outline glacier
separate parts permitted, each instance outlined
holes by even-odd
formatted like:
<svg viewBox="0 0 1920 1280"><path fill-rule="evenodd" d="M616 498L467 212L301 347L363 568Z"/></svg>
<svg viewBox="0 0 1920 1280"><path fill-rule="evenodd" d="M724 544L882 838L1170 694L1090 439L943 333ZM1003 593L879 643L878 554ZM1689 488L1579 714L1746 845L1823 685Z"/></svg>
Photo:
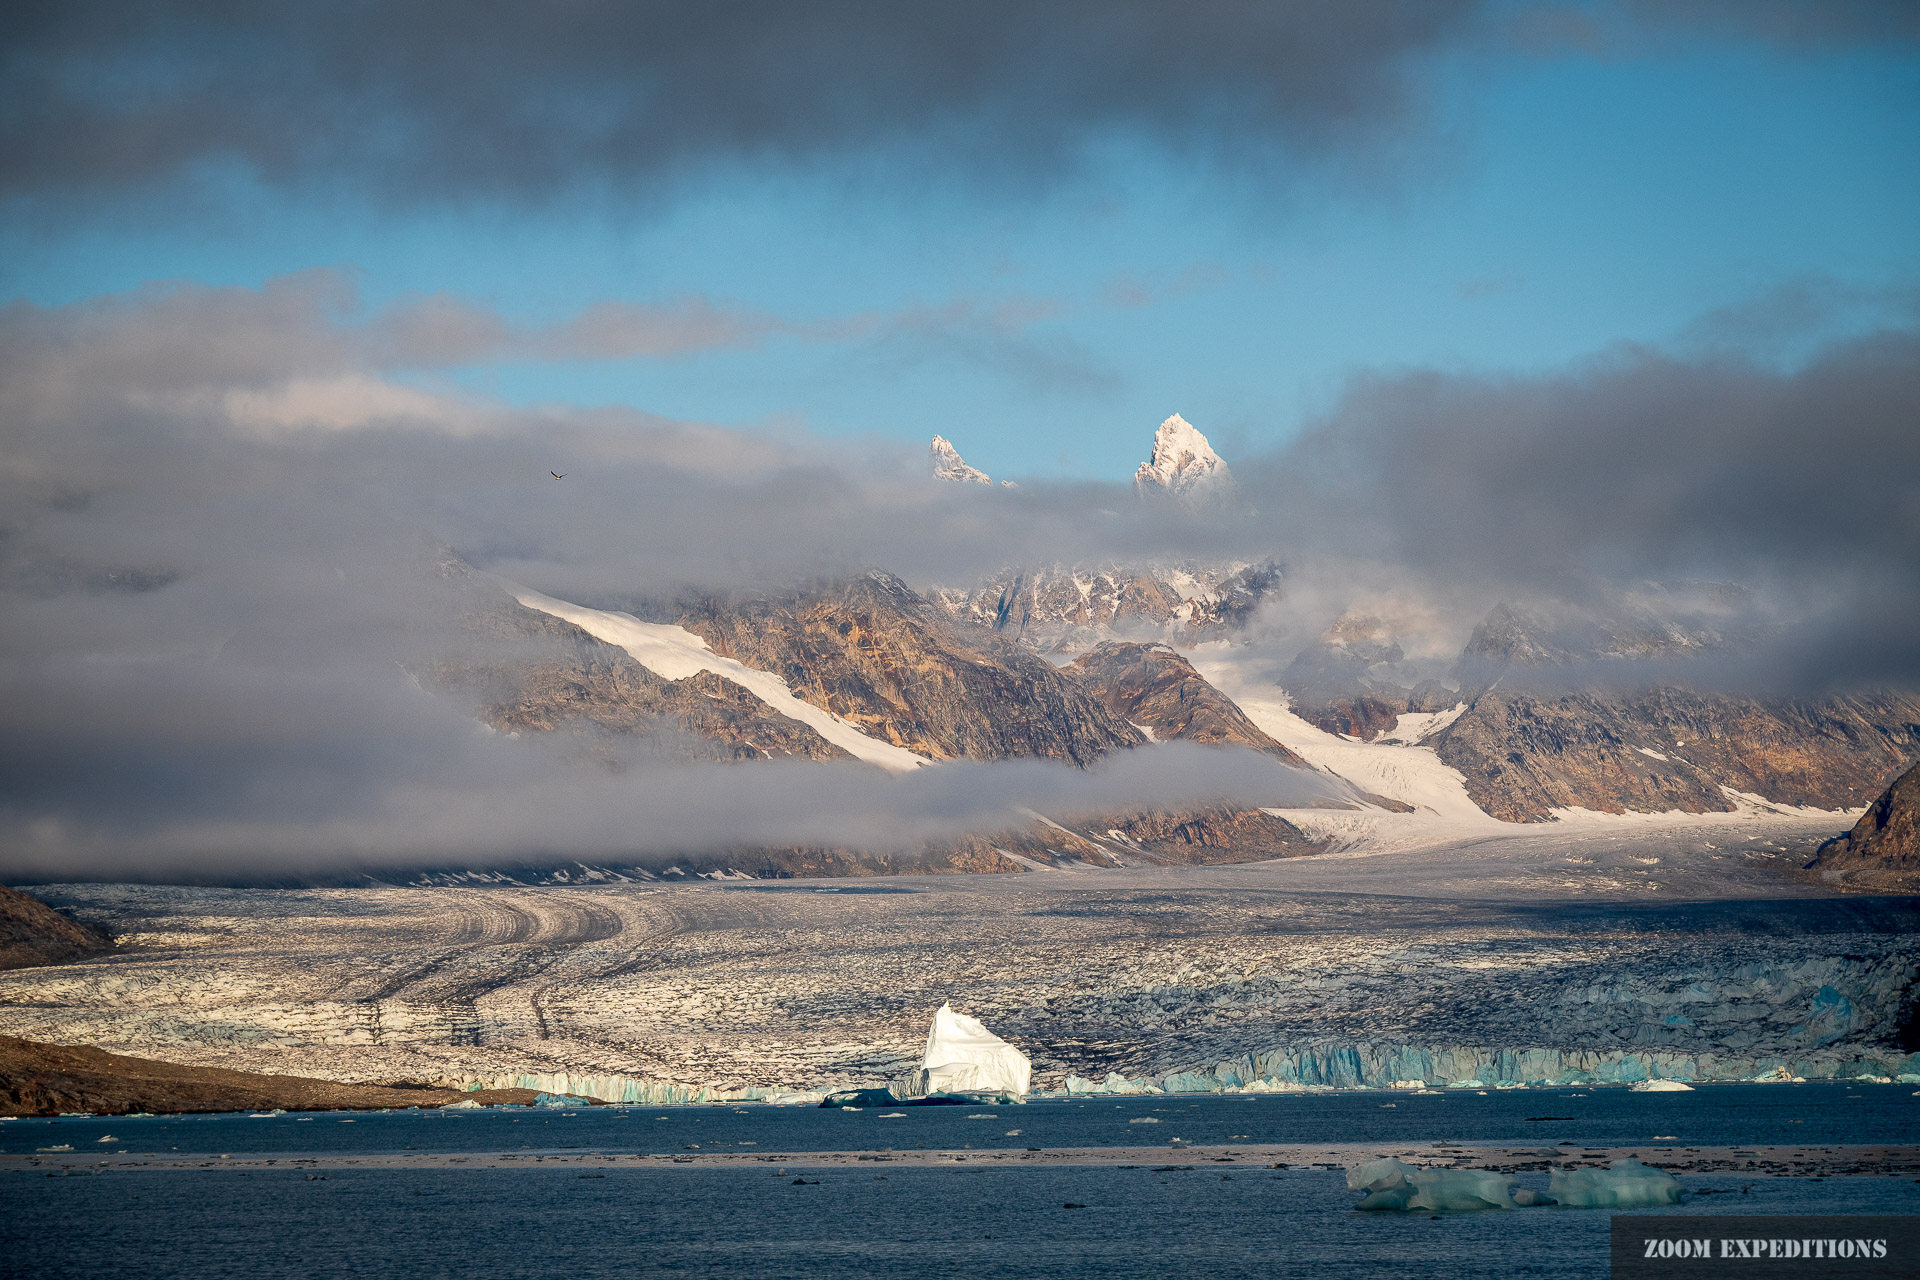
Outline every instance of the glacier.
<svg viewBox="0 0 1920 1280"><path fill-rule="evenodd" d="M244 890L118 885L58 886L45 895L122 939L117 952L81 963L0 973L0 1033L187 1063L345 1080L411 1079L471 1087L514 1087L636 1105L819 1102L828 1092L874 1087L951 1062L925 1019L950 997L1021 1053L1027 1077L991 1082L1044 1095L1308 1093L1324 1090L1821 1080L1920 1081L1920 1057L1907 1048L1920 972L1920 912L1902 900L1816 896L1760 902L1487 903L1482 880L1440 882L1448 897L1413 898L1424 869L1454 875L1455 862L1335 856L1242 867L1132 870L1089 875L901 878L884 893L820 893L802 883ZM1646 847L1639 837L1579 837L1597 867ZM1343 888L1375 867L1393 873L1392 891ZM1725 850L1727 873L1753 884L1752 864Z"/></svg>

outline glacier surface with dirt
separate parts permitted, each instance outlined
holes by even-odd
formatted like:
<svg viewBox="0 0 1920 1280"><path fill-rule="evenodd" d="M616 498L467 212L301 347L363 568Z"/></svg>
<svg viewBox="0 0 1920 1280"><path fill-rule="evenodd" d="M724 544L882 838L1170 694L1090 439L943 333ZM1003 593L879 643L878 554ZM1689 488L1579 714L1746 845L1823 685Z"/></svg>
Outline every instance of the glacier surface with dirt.
<svg viewBox="0 0 1920 1280"><path fill-rule="evenodd" d="M1245 866L1117 869L847 881L249 890L115 885L45 886L45 896L121 936L121 950L83 963L0 974L0 1033L200 1064L353 1080L406 1079L521 1086L630 1102L809 1101L828 1089L881 1086L922 1065L928 1019L949 1000L1031 1058L1035 1091L1254 1091L1423 1085L1429 1088L1919 1075L1920 900L1837 896L1792 874L1820 828L1787 820L1742 824L1730 817L1715 827L1542 827L1385 852L1352 851Z"/></svg>

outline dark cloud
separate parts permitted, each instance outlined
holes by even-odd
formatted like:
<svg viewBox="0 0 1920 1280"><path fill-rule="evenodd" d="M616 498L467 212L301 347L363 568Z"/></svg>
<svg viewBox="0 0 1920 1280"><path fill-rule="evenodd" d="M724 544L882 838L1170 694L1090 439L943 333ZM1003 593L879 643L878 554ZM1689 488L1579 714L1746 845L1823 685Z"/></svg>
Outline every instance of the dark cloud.
<svg viewBox="0 0 1920 1280"><path fill-rule="evenodd" d="M1650 580L1728 580L1748 585L1772 614L1776 659L1793 664L1795 679L1920 679L1920 371L1920 332L1898 329L1835 345L1801 367L1785 369L1720 352L1687 358L1632 348L1565 375L1523 379L1422 374L1359 381L1328 421L1279 458L1238 468L1280 510L1309 515L1322 531L1296 530L1302 544L1328 546L1325 529L1338 527L1350 553L1410 568L1443 583L1604 605L1610 593ZM1329 494L1348 512L1329 512Z"/></svg>
<svg viewBox="0 0 1920 1280"><path fill-rule="evenodd" d="M104 192L232 163L275 184L336 177L397 200L480 197L535 198L588 186L650 196L654 183L715 159L788 162L906 143L931 169L1047 176L1093 139L1126 131L1245 153L1323 151L1401 116L1409 102L1406 62L1459 36L1473 25L1477 0L1388 0L1358 7L1335 0L1201 0L1176 7L1145 0L1028 4L994 0L962 6L847 0L699 4L565 0L535 7L492 0L257 5L210 0L123 4L79 2L13 4L0 31L0 74L10 87L0 114L0 193Z"/></svg>

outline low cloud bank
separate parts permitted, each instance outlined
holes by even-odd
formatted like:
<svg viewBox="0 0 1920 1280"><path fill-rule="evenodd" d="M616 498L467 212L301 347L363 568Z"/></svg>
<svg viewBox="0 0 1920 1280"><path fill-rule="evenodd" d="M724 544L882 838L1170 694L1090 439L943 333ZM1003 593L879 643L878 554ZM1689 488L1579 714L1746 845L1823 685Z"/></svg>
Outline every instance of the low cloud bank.
<svg viewBox="0 0 1920 1280"><path fill-rule="evenodd" d="M173 882L275 883L450 866L473 868L582 861L661 866L688 855L770 847L822 847L910 854L942 838L1024 827L1036 812L1068 816L1226 802L1246 807L1298 805L1329 794L1334 784L1251 751L1168 744L1117 753L1087 771L1051 761L952 762L897 777L865 765L788 762L722 765L649 764L625 769L591 767L554 740L493 735L418 692L298 689L242 708L225 699L200 708L202 722L109 747L90 735L42 734L30 752L7 750L0 758L13 782L0 797L0 878L21 882L90 879ZM305 727L335 733L297 741L261 728L285 715L310 717ZM341 717L333 726L311 723L318 706L330 705Z"/></svg>

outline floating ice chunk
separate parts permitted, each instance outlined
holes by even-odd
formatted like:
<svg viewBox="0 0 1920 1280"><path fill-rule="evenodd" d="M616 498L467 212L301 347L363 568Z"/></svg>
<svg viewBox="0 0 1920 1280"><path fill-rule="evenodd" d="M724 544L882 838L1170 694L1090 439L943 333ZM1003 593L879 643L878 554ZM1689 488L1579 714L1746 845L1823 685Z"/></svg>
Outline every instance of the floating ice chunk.
<svg viewBox="0 0 1920 1280"><path fill-rule="evenodd" d="M1155 1117L1137 1117L1126 1122L1130 1125L1147 1124L1158 1124L1162 1121Z"/></svg>
<svg viewBox="0 0 1920 1280"><path fill-rule="evenodd" d="M1427 1088L1427 1083L1424 1079L1396 1080L1390 1082L1388 1087L1398 1089L1423 1090Z"/></svg>
<svg viewBox="0 0 1920 1280"><path fill-rule="evenodd" d="M1693 1091L1692 1086L1679 1081L1662 1079L1651 1079L1634 1083L1629 1087L1632 1092L1672 1092Z"/></svg>
<svg viewBox="0 0 1920 1280"><path fill-rule="evenodd" d="M906 1112L887 1112L881 1114L876 1118L905 1118Z"/></svg>
<svg viewBox="0 0 1920 1280"><path fill-rule="evenodd" d="M1359 1164L1347 1172L1347 1189L1366 1192L1357 1209L1444 1212L1459 1212L1522 1207L1514 1195L1514 1183L1508 1176L1487 1171L1419 1168L1389 1157ZM1529 1192L1528 1204L1539 1202Z"/></svg>
<svg viewBox="0 0 1920 1280"><path fill-rule="evenodd" d="M1022 1098L1029 1092L1032 1068L1028 1057L987 1030L977 1019L954 1012L945 1002L937 1012L930 1030L922 1066L923 1088L928 1093L967 1094L996 1094Z"/></svg>
<svg viewBox="0 0 1920 1280"><path fill-rule="evenodd" d="M1613 1161L1609 1169L1551 1170L1548 1193L1562 1204L1574 1207L1630 1209L1679 1204L1683 1188L1678 1180L1663 1171L1644 1165L1630 1157Z"/></svg>
<svg viewBox="0 0 1920 1280"><path fill-rule="evenodd" d="M464 1110L473 1110L484 1109L484 1105L475 1100L469 1099L465 1099L445 1105L439 1109L443 1111Z"/></svg>

